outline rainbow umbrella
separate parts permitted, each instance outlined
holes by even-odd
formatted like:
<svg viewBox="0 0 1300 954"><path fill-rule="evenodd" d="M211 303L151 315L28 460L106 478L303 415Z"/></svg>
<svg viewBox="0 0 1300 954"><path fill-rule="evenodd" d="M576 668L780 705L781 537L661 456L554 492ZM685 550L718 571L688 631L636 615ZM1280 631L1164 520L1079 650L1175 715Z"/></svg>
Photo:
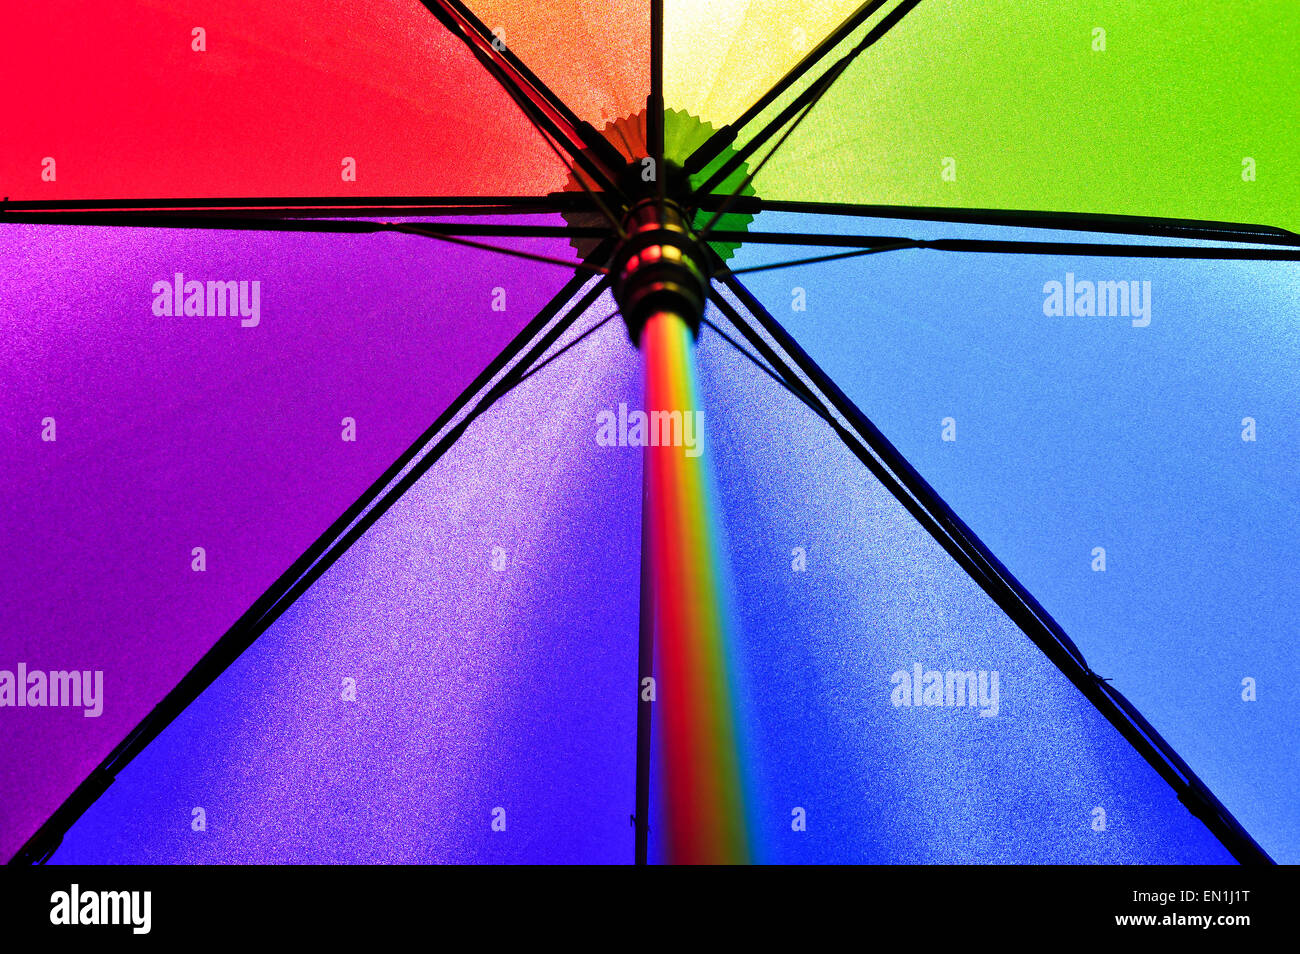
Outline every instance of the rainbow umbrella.
<svg viewBox="0 0 1300 954"><path fill-rule="evenodd" d="M18 862L1251 862L1300 860L1295 640L1300 352L1296 46L1300 12L1289 0L1046 4L879 0L864 3L400 2L46 4L16 13L3 41L12 76L0 170L6 464L0 513L0 853Z"/></svg>

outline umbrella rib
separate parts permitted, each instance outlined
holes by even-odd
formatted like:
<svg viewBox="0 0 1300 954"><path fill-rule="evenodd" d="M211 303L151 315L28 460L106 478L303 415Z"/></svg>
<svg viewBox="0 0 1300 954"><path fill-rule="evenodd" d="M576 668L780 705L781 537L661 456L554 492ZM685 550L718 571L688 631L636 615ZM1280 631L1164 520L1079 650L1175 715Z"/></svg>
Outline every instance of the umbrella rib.
<svg viewBox="0 0 1300 954"><path fill-rule="evenodd" d="M421 236L452 244L488 251L522 259L576 270L581 273L608 274L608 268L587 262L579 262L567 261L563 259L509 248L424 228L414 225L404 225L388 224L387 231Z"/></svg>
<svg viewBox="0 0 1300 954"><path fill-rule="evenodd" d="M1300 236L1279 231L1239 232L1229 235L1209 229L1203 237L1249 244L1280 246L1269 248L1035 241L988 239L918 239L899 236L857 235L798 232L718 231L701 236L709 241L795 246L828 246L857 250L840 254L810 257L741 269L735 273L749 273L900 249L926 249L954 252L1259 261L1300 261ZM454 223L406 223L383 221L353 221L293 216L286 218L226 212L175 211L1 211L0 223L182 228L234 229L365 234L386 231L410 233L520 258L593 272L605 270L601 267L470 240L464 236L602 238L609 234L609 229L575 226L513 225ZM1190 226L1177 226L1182 237L1196 237ZM402 215L412 210L377 209L368 211Z"/></svg>
<svg viewBox="0 0 1300 954"><path fill-rule="evenodd" d="M512 226L372 221L339 221L324 219L278 219L220 215L91 212L60 214L53 220L46 218L50 213L0 214L0 223L23 224L51 224L155 228L196 228L274 232L302 232L352 234L398 233L419 236L447 243L587 273L606 274L608 268L590 262L570 260L475 240L467 235L527 238L537 237L586 238L606 238L609 234L609 229L527 225Z"/></svg>
<svg viewBox="0 0 1300 954"><path fill-rule="evenodd" d="M538 360L603 291L608 279L574 276L435 421L295 562L294 562L108 756L92 772L11 858L9 864L43 863L61 843L63 835L107 789L117 775L186 709L424 474L440 459L475 419L518 383L520 371ZM588 291L575 304L573 296L590 284ZM602 246L592 256L609 252Z"/></svg>
<svg viewBox="0 0 1300 954"><path fill-rule="evenodd" d="M828 36L734 121L718 129L685 160L684 167L689 174L696 174L717 158L736 138L740 130L756 118L783 93L792 86L810 69L825 58L889 0L868 0L844 21L833 33Z"/></svg>
<svg viewBox="0 0 1300 954"><path fill-rule="evenodd" d="M616 123L610 127L622 142L627 151L626 155L629 160L636 158L636 151L619 125Z"/></svg>
<svg viewBox="0 0 1300 954"><path fill-rule="evenodd" d="M711 331L752 363L760 370L793 395L802 399L802 395L772 368L763 361L760 357L749 350L707 316L701 317L701 326ZM728 317L732 317L727 310L731 306L717 293L715 288L711 287L709 293L710 302Z"/></svg>
<svg viewBox="0 0 1300 954"><path fill-rule="evenodd" d="M793 260L735 269L730 269L730 274L735 275L749 274L810 264L822 263L850 258L860 257L894 249L900 247L896 245L882 245L836 253L809 257Z"/></svg>
<svg viewBox="0 0 1300 954"><path fill-rule="evenodd" d="M1282 261L1300 261L1300 248L1262 248L1210 246L1192 246L1059 242L1040 242L990 239L938 239L913 241L909 247L955 252L1000 253L1048 255L1235 260Z"/></svg>
<svg viewBox="0 0 1300 954"><path fill-rule="evenodd" d="M658 194L661 202L665 193L664 156L665 147L664 52L664 11L663 0L650 0L650 90L647 100L647 145L649 154L654 160Z"/></svg>
<svg viewBox="0 0 1300 954"><path fill-rule="evenodd" d="M713 228L724 215L738 196L744 193L764 167L799 126L815 105L815 99L806 105L773 146L753 169L747 172L743 179L719 206L712 216L699 231L700 238L706 239Z"/></svg>
<svg viewBox="0 0 1300 954"><path fill-rule="evenodd" d="M65 200L0 200L0 214L44 212L53 217L63 213L225 213L253 217L265 215L275 218L297 215L363 216L368 215L448 215L465 216L491 214L563 212L588 209L586 197L574 192L557 192L542 196L361 196L158 198Z"/></svg>
<svg viewBox="0 0 1300 954"><path fill-rule="evenodd" d="M809 410L832 426L836 424L833 418L816 402L815 398L797 377L790 374L787 370L783 372L775 369L760 357L752 353L706 317L701 324L710 329L762 371L804 404ZM710 299L735 327L741 328L743 320L731 304L714 289L710 289Z"/></svg>
<svg viewBox="0 0 1300 954"><path fill-rule="evenodd" d="M551 137L542 130L541 134L565 166L586 195L591 200L610 223L622 239L627 237L622 223L599 197L598 193L584 180L572 163L570 163L562 151L552 142ZM626 201L620 194L619 198L625 206Z"/></svg>
<svg viewBox="0 0 1300 954"><path fill-rule="evenodd" d="M1096 213L1058 212L860 204L762 199L756 196L729 196L710 194L697 197L699 207L706 211L715 209L725 202L730 202L735 213L757 214L766 211L841 216L1010 226L1067 231L1085 231L1128 235L1197 238L1261 244L1300 245L1300 234L1276 227L1247 223Z"/></svg>
<svg viewBox="0 0 1300 954"><path fill-rule="evenodd" d="M1089 667L1082 654L1059 625L952 510L863 413L846 396L739 280L729 274L722 281L794 364L792 369L754 329L739 328L767 360L806 376L853 432L836 420L831 424L849 448L1013 621L1147 761L1175 791L1180 799L1241 862L1272 863L1271 859L1215 795L1125 697Z"/></svg>
<svg viewBox="0 0 1300 954"><path fill-rule="evenodd" d="M905 17L922 0L904 0L866 34L862 40L808 87L772 120L723 162L696 191L696 195L711 193L723 183L759 147L797 116L796 124L802 119L857 58Z"/></svg>
<svg viewBox="0 0 1300 954"><path fill-rule="evenodd" d="M622 205L626 205L626 201L605 171L582 150L572 150L570 142L562 149L558 143L564 143L557 124L544 122L536 113L535 105L507 72L500 67L484 49L466 36L466 42L485 67L498 81L585 193L592 200L615 229L622 232L621 222L599 198L591 186L577 170L578 164L603 191L618 196ZM449 22L449 29L455 29Z"/></svg>
<svg viewBox="0 0 1300 954"><path fill-rule="evenodd" d="M398 219L426 217L422 215L407 215L405 210L376 209L367 211L365 218L337 218L314 213L310 215L268 216L221 212L114 212L0 213L0 224L53 225L141 228L183 228L223 230L310 232L361 234L401 230L409 226L416 226L441 236L484 236L514 238L606 238L612 231L604 226L539 225L528 222L516 224L429 221L404 222ZM441 216L439 210L432 210L433 216Z"/></svg>
<svg viewBox="0 0 1300 954"><path fill-rule="evenodd" d="M614 318L619 317L616 311L611 313L578 335L571 341L555 351L554 353L533 365L529 370L521 375L516 382L516 386L529 379L596 332Z"/></svg>

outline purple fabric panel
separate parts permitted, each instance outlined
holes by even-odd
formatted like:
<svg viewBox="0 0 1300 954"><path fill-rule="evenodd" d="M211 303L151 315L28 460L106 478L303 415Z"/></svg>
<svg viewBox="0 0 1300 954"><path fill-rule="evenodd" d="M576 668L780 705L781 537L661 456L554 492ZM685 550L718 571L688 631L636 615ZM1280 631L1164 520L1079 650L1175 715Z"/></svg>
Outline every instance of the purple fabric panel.
<svg viewBox="0 0 1300 954"><path fill-rule="evenodd" d="M293 606L122 772L64 839L54 862L615 862L632 860L640 521L640 450L596 445L596 413L639 401L639 363L620 322L611 322L494 404ZM194 808L202 808L206 830L194 831ZM495 809L503 809L504 830L492 830Z"/></svg>
<svg viewBox="0 0 1300 954"><path fill-rule="evenodd" d="M103 715L91 719L75 708L0 708L0 858L7 858L280 574L422 433L570 276L565 269L414 237L27 226L0 227L0 635L0 669L103 670ZM259 281L259 324L245 328L240 317L155 316L153 286L179 272L189 281ZM571 255L563 241L493 239L550 255ZM192 570L192 548L206 549L206 571ZM54 417L56 441L42 440L43 420ZM355 419L355 441L343 441L343 418ZM492 308L496 288L505 289L504 311ZM531 216L526 221L562 224L558 218Z"/></svg>

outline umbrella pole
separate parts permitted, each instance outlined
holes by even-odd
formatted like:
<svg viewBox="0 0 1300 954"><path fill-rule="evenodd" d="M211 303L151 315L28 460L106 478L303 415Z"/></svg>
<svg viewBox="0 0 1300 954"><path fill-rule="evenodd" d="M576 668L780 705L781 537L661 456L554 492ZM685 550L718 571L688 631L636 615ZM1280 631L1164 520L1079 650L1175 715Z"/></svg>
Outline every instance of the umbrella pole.
<svg viewBox="0 0 1300 954"><path fill-rule="evenodd" d="M637 740L635 810L633 820L635 827L635 863L642 866L648 863L651 746L654 661L654 612L653 575L650 571L649 526L650 515L649 498L649 466L643 468L641 542L641 569L636 736Z"/></svg>
<svg viewBox="0 0 1300 954"><path fill-rule="evenodd" d="M749 861L739 755L737 751L726 642L727 618L711 491L711 478L703 437L694 362L694 334L684 317L672 311L656 311L647 318L639 340L644 359L647 420L643 540L643 595L642 656L650 638L657 671L656 700L663 766L661 803L666 859L671 863L735 863ZM648 761L649 724L638 742ZM638 805L638 820L647 817Z"/></svg>

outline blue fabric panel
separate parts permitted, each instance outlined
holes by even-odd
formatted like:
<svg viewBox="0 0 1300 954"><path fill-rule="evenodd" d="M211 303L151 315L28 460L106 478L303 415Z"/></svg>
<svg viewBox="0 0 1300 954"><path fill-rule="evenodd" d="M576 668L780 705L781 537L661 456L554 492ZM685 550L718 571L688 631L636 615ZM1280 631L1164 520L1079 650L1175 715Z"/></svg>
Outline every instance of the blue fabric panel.
<svg viewBox="0 0 1300 954"><path fill-rule="evenodd" d="M755 843L761 859L774 862L1231 863L1231 857L1213 835L1181 805L1168 785L919 525L829 429L783 388L706 328L700 347L701 386L732 571L741 721L754 805ZM984 671L990 698L993 672L998 673L997 705L895 706L893 676L920 664L923 671ZM806 830L796 831L796 808L804 810Z"/></svg>
<svg viewBox="0 0 1300 954"><path fill-rule="evenodd" d="M752 291L1069 633L1089 661L1134 703L1262 845L1279 861L1300 862L1300 817L1293 800L1300 783L1300 647L1296 638L1300 607L1300 412L1300 264L951 253L909 250L743 276ZM1129 238L1032 230L764 213L753 228L876 235L1118 242ZM1045 285L1069 274L1077 281L1150 281L1150 324L1135 328L1132 317L1045 316ZM826 253L823 249L750 246L742 247L733 265L738 268ZM956 441L942 440L944 418L956 421ZM1255 420L1256 441L1243 440L1245 417ZM1096 547L1105 549L1105 572L1093 571ZM795 310L798 288L807 310ZM1132 238L1153 245L1174 240Z"/></svg>

